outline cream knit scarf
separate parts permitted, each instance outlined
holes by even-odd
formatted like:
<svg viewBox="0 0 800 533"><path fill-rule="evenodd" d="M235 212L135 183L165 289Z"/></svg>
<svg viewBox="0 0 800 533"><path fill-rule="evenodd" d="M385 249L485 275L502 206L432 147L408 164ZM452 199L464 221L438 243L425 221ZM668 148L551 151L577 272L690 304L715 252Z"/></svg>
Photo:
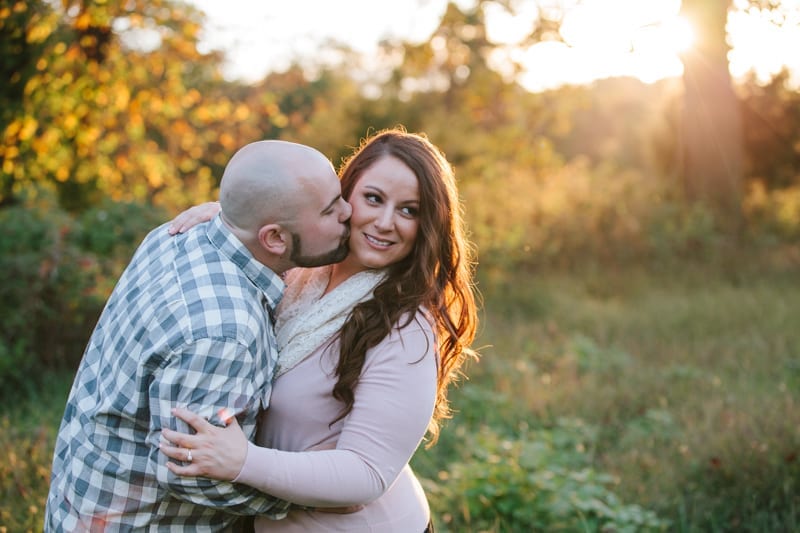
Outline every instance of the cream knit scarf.
<svg viewBox="0 0 800 533"><path fill-rule="evenodd" d="M327 294L323 294L329 282L332 266L316 268L295 268L286 275L287 288L278 307L275 327L278 347L278 363L275 378L291 369L339 331L355 305L371 297L374 289L387 276L383 270L367 270L353 275Z"/></svg>

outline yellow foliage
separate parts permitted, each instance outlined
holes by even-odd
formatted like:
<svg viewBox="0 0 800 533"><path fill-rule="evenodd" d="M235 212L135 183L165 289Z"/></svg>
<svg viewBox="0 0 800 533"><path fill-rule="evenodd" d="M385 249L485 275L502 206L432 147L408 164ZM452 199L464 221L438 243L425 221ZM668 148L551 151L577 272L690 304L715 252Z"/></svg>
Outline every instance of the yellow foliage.
<svg viewBox="0 0 800 533"><path fill-rule="evenodd" d="M183 95L181 102L183 108L187 109L195 105L202 100L202 96L197 89L192 88Z"/></svg>
<svg viewBox="0 0 800 533"><path fill-rule="evenodd" d="M78 119L73 113L64 117L63 126L65 130L68 134L72 134L77 127L78 123Z"/></svg>
<svg viewBox="0 0 800 533"><path fill-rule="evenodd" d="M56 146L61 137L61 131L54 128L48 128L44 133L32 141L32 147L37 155L42 155L47 153L52 150L53 146Z"/></svg>
<svg viewBox="0 0 800 533"><path fill-rule="evenodd" d="M52 18L49 20L40 20L30 26L28 30L27 39L28 43L35 43L44 42L53 32L55 26L55 22ZM58 43L62 45L64 43Z"/></svg>
<svg viewBox="0 0 800 533"><path fill-rule="evenodd" d="M237 147L235 139L228 133L224 131L219 137L219 142L226 150L231 151Z"/></svg>
<svg viewBox="0 0 800 533"><path fill-rule="evenodd" d="M241 104L236 107L234 114L234 118L239 121L244 121L249 117L250 113L248 106L244 104Z"/></svg>
<svg viewBox="0 0 800 533"><path fill-rule="evenodd" d="M101 89L95 96L95 102L98 106L102 107L106 107L109 103L109 99L108 95L105 91Z"/></svg>
<svg viewBox="0 0 800 533"><path fill-rule="evenodd" d="M91 22L91 18L89 12L84 12L78 16L75 21L74 24L75 29L80 30L85 30L90 26Z"/></svg>
<svg viewBox="0 0 800 533"><path fill-rule="evenodd" d="M97 44L97 40L95 36L90 34L86 34L79 39L79 43L82 47L86 49L95 47Z"/></svg>
<svg viewBox="0 0 800 533"><path fill-rule="evenodd" d="M777 213L778 219L785 226L789 228L796 228L800 227L800 187L795 187L775 192L775 201L777 205Z"/></svg>
<svg viewBox="0 0 800 533"><path fill-rule="evenodd" d="M185 151L191 151L197 143L197 138L193 130L188 130L180 134L180 147ZM175 135L179 134L177 130Z"/></svg>
<svg viewBox="0 0 800 533"><path fill-rule="evenodd" d="M120 153L115 159L115 163L117 167L123 172L128 171L131 167L129 160L126 155Z"/></svg>
<svg viewBox="0 0 800 533"><path fill-rule="evenodd" d="M14 142L15 138L17 134L20 130L22 122L20 119L15 119L8 124L4 133L4 137L7 142Z"/></svg>
<svg viewBox="0 0 800 533"><path fill-rule="evenodd" d="M114 107L119 111L123 111L128 105L131 100L131 93L129 89L121 82L119 82L114 85Z"/></svg>
<svg viewBox="0 0 800 533"><path fill-rule="evenodd" d="M24 95L29 96L41 85L41 79L37 76L32 76L28 81L24 89Z"/></svg>
<svg viewBox="0 0 800 533"><path fill-rule="evenodd" d="M25 116L23 119L22 126L20 130L19 137L20 141L25 141L29 139L33 136L37 129L38 125L38 121L30 116Z"/></svg>
<svg viewBox="0 0 800 533"><path fill-rule="evenodd" d="M198 119L204 123L207 123L211 121L212 117L210 110L206 107L202 107L197 110L196 115Z"/></svg>
<svg viewBox="0 0 800 533"><path fill-rule="evenodd" d="M16 158L19 154L19 149L15 146L9 146L5 147L0 147L3 149L2 152L5 159L12 159Z"/></svg>
<svg viewBox="0 0 800 533"><path fill-rule="evenodd" d="M56 179L60 182L66 182L69 177L69 172L67 168L62 166L58 168L55 174Z"/></svg>
<svg viewBox="0 0 800 533"><path fill-rule="evenodd" d="M195 169L197 165L196 161L192 158L188 157L185 157L180 160L179 168L182 173L187 174L191 172Z"/></svg>

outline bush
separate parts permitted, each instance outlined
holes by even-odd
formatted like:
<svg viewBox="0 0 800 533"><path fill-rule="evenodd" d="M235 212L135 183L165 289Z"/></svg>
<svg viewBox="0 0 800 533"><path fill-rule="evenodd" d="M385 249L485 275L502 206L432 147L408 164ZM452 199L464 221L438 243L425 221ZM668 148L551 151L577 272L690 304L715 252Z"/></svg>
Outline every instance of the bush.
<svg viewBox="0 0 800 533"><path fill-rule="evenodd" d="M13 207L0 211L0 310L5 318L0 325L0 347L18 366L3 368L12 384L20 385L19 379L35 369L58 365L75 339L76 329L96 316L99 303L86 297L85 292L96 282L92 277L91 266L69 242L68 237L74 227L73 220L62 211L51 207ZM6 390L0 394L14 392Z"/></svg>
<svg viewBox="0 0 800 533"><path fill-rule="evenodd" d="M707 253L722 237L712 215L707 209L681 201L673 187L639 171L621 170L611 165L592 166L587 159L578 158L545 176L533 176L525 169L512 170L495 186L479 183L466 184L463 189L469 224L481 253L481 261L507 269L519 266L579 266L587 264L631 264L643 261L658 261L675 256L684 257Z"/></svg>
<svg viewBox="0 0 800 533"><path fill-rule="evenodd" d="M142 205L107 202L76 219L57 207L44 201L40 205L11 207L0 210L0 312L4 318L0 325L0 378L7 386L0 389L0 398L11 397L35 385L38 370L54 368L73 368L80 359L87 340L105 301L137 245L151 227L165 220L164 213Z"/></svg>
<svg viewBox="0 0 800 533"><path fill-rule="evenodd" d="M426 489L435 508L453 511L437 518L445 528L455 531L579 531L630 532L664 531L670 524L641 506L623 504L611 489L615 482L613 477L596 471L591 465L591 453L596 436L594 429L580 422L561 420L555 427L535 430L523 429L521 434L511 437L501 435L485 426L479 431L467 436L465 430L460 436L467 441L464 448L469 450L468 455L451 464L447 470L439 473L440 483L428 483Z"/></svg>

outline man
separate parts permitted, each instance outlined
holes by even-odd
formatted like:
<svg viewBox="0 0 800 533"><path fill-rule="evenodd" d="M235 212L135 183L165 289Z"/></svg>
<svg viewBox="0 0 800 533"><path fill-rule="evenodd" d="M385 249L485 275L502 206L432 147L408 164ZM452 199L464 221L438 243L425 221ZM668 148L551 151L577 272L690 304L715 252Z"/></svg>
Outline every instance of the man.
<svg viewBox="0 0 800 533"><path fill-rule="evenodd" d="M279 274L294 266L316 266L340 261L347 253L349 206L343 199L335 171L324 155L306 146L280 141L260 141L241 148L227 164L220 187L221 215L174 238L163 225L144 239L111 295L88 344L71 390L57 439L44 527L45 531L159 530L216 531L231 527L238 515L269 514L280 516L287 504L244 486L198 478L178 477L170 473L158 448L162 428L179 429L170 409L187 405L218 425L233 414L252 439L258 413L267 407L276 355L271 315L285 288ZM186 461L191 462L191 450L186 451Z"/></svg>

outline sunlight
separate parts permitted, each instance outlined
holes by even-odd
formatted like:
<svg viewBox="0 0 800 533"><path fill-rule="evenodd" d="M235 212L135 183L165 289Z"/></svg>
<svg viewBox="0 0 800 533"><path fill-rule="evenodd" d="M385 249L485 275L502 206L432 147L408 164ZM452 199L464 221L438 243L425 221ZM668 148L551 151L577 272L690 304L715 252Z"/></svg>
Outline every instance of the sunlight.
<svg viewBox="0 0 800 533"><path fill-rule="evenodd" d="M800 83L800 55L793 51L800 49L800 14L794 12L781 24L776 24L768 10L755 10L750 13L735 9L729 16L728 27L732 48L729 54L730 69L733 77L738 78L752 71L760 82L766 82L783 68L788 67L793 73L793 83Z"/></svg>
<svg viewBox="0 0 800 533"><path fill-rule="evenodd" d="M679 53L688 51L694 45L696 37L694 29L689 21L680 16L676 16L671 19L665 21L663 27L663 37L665 43L670 43L673 52Z"/></svg>
<svg viewBox="0 0 800 533"><path fill-rule="evenodd" d="M682 74L683 68L679 56L693 46L695 36L691 25L679 16L681 0L549 0L545 2L515 2L516 11L511 15L497 3L484 4L488 39L497 46L491 57L491 65L509 79L513 76L512 58L524 67L524 85L531 90L540 90L612 76L634 76L648 83ZM411 8L404 2L382 3L366 0L343 0L333 3L320 0L299 0L288 2L189 0L209 13L209 22L204 31L203 50L226 49L228 61L225 70L228 77L255 81L269 71L286 69L293 59L318 56L330 47L325 40L332 38L346 43L375 61L378 69L386 59L377 53L377 41L388 36L420 43L431 36L447 6L447 0L423 0ZM800 21L797 9L800 0L781 0L783 24L775 24L775 13L752 9L748 0L734 0L728 23L731 73L737 78L754 71L759 80L765 80L787 66L796 82L800 82ZM535 26L540 5L565 7L561 41L547 40L529 47L519 45ZM470 9L476 5L476 0L455 0L460 9ZM359 11L370 24L364 24L348 14ZM318 15L309 19L303 15L311 12Z"/></svg>
<svg viewBox="0 0 800 533"><path fill-rule="evenodd" d="M680 76L684 70L678 54L692 46L694 35L690 24L678 15L680 0L652 0L645 2L634 0L587 0L573 6L565 14L560 32L564 42L548 41L538 43L526 49L514 46L521 41L521 28L530 28L535 19L535 12L516 13L513 17L496 8L486 13L490 39L507 47L505 55L517 61L526 69L519 81L530 90L543 90L565 84L583 84L599 78L615 76L634 76L648 84L667 77ZM495 60L495 65L501 62L499 53Z"/></svg>

